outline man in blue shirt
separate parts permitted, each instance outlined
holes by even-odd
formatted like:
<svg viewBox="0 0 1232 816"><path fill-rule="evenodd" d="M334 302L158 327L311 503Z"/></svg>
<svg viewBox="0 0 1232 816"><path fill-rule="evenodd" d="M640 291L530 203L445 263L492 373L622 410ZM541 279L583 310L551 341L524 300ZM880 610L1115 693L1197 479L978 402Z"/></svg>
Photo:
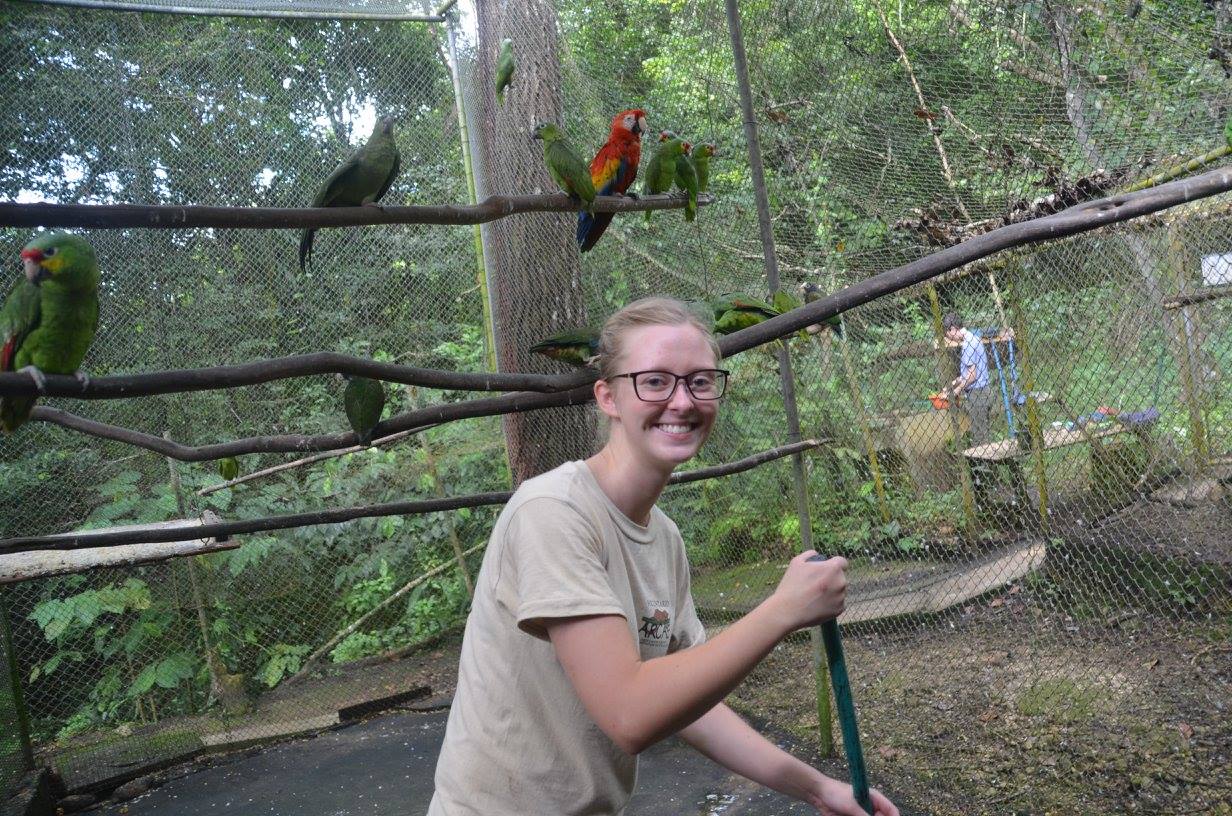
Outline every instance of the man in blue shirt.
<svg viewBox="0 0 1232 816"><path fill-rule="evenodd" d="M947 340L961 344L959 374L950 384L946 392L957 398L961 395L962 402L971 420L972 445L983 445L990 441L990 417L993 404L993 395L989 385L988 357L982 341L977 335L965 329L961 319L956 313L950 312L943 319L943 329Z"/></svg>

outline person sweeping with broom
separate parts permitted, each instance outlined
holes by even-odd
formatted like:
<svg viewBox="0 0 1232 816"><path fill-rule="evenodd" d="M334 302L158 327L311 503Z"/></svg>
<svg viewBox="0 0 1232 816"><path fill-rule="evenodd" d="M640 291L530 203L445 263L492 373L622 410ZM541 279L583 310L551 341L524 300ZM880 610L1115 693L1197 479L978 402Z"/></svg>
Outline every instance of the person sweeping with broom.
<svg viewBox="0 0 1232 816"><path fill-rule="evenodd" d="M456 691L435 776L436 788L428 816L622 814L633 792L638 754L673 733L732 771L811 805L826 816L860 816L851 787L827 776L764 739L722 701L788 633L838 617L846 599L845 559L811 562L812 550L793 558L776 590L754 610L708 641L692 602L685 548L677 526L655 505L674 468L696 455L712 429L728 382L713 335L681 301L651 297L621 308L602 328L594 397L610 432L601 450L587 460L570 462L522 484L499 516L486 551L464 637ZM898 816L898 809L881 793L870 792L876 816Z"/></svg>

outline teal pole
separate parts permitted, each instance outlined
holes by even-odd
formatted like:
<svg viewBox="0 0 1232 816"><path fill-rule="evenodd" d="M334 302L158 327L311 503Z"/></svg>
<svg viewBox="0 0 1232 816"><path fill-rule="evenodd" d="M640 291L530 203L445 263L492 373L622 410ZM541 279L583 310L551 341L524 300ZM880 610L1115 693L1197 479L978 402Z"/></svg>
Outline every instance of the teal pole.
<svg viewBox="0 0 1232 816"><path fill-rule="evenodd" d="M839 626L835 619L821 623L822 636L845 750L847 758L854 797L867 814L873 814L863 752L860 741L853 698L845 661ZM825 561L826 556L819 554L809 558L810 561Z"/></svg>

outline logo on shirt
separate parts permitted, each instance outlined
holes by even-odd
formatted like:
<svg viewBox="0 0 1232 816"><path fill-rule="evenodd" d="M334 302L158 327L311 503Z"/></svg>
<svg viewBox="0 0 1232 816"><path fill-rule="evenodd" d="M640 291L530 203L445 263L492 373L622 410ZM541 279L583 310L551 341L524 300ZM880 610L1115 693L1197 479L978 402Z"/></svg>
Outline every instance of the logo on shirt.
<svg viewBox="0 0 1232 816"><path fill-rule="evenodd" d="M651 616L641 616L641 625L638 631L641 643L648 645L656 645L670 639L671 629L671 617L669 611L665 609L656 609Z"/></svg>

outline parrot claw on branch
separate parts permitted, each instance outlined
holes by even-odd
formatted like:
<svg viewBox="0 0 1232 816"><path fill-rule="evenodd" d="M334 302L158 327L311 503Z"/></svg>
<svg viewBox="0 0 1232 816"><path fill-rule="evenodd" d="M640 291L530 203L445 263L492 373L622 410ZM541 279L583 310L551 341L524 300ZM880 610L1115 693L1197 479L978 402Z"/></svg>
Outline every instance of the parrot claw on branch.
<svg viewBox="0 0 1232 816"><path fill-rule="evenodd" d="M91 379L88 373L79 369L78 371L74 372L73 377L81 384L83 392L90 386Z"/></svg>
<svg viewBox="0 0 1232 816"><path fill-rule="evenodd" d="M33 365L28 365L17 370L17 373L25 373L29 375L35 383L36 387L40 394L46 393L46 378L42 371Z"/></svg>

